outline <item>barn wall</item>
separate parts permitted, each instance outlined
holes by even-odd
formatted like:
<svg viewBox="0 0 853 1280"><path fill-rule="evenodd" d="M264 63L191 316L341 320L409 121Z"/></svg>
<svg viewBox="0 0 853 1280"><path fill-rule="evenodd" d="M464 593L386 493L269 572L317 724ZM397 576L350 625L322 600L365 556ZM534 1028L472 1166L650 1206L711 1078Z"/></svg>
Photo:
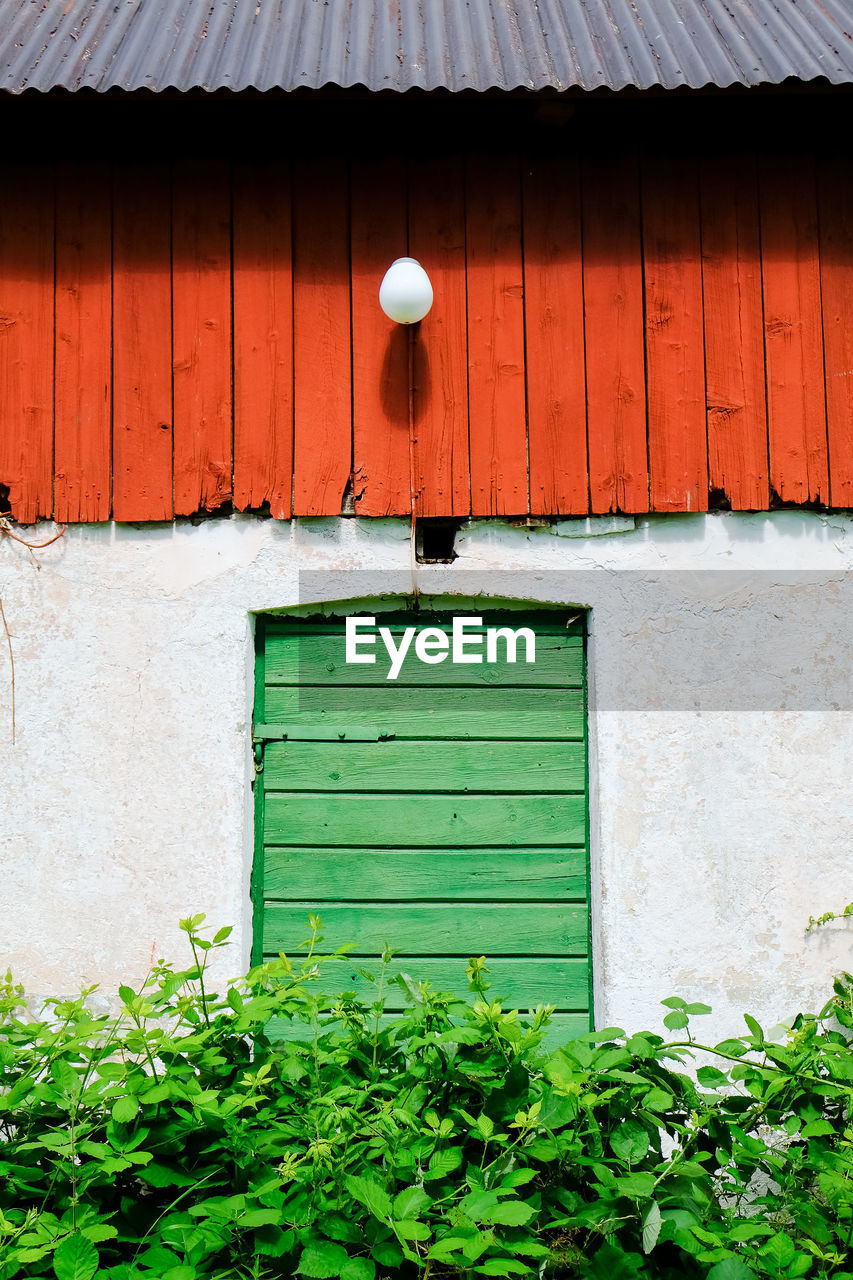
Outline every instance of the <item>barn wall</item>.
<svg viewBox="0 0 853 1280"><path fill-rule="evenodd" d="M683 141L669 153L611 139L602 147L567 146L362 156L355 151L288 153L267 163L220 155L111 162L106 159L5 167L0 217L0 499L20 521L158 521L224 507L304 515L502 515L764 509L781 504L853 506L853 170L848 156L808 150L707 152ZM385 319L376 301L379 281L393 258L407 252L421 259L435 282L435 307L412 337Z"/></svg>
<svg viewBox="0 0 853 1280"><path fill-rule="evenodd" d="M657 1024L660 998L673 992L714 1005L716 1032L736 1031L744 1007L772 1021L821 999L831 973L846 963L843 932L803 935L807 916L847 902L853 810L847 773L853 745L849 673L853 630L853 518L789 511L752 515L727 514L564 521L546 529L520 529L503 522L473 522L460 532L453 566L417 566L420 590L563 601L589 609L589 642L593 938L598 1025ZM250 943L252 614L321 598L332 600L411 588L410 543L403 521L302 519L287 523L234 515L224 519L153 526L80 525L40 552L0 538L0 582L15 657L16 743L11 742L9 667L0 649L0 784L3 965L10 962L33 995L74 991L79 982L101 982L105 997L122 980L141 981L152 957L182 955L176 920L196 910L235 927L235 947L218 957L221 975L247 963Z"/></svg>

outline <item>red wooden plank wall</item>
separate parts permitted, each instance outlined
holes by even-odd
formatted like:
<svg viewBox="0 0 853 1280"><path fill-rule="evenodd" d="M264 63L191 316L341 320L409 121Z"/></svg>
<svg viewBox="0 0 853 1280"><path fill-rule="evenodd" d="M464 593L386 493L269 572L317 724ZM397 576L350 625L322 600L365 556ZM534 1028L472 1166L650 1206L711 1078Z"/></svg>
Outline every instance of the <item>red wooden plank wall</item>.
<svg viewBox="0 0 853 1280"><path fill-rule="evenodd" d="M511 517L769 508L781 504L853 505L853 169L848 156L626 153L331 156L257 163L187 158L179 164L20 166L3 174L0 228L0 507L25 524L50 515L61 521L160 521L217 509L268 510L275 518L315 515ZM378 309L378 285L393 257L418 256L434 281L435 303L427 319L412 331L391 324Z"/></svg>

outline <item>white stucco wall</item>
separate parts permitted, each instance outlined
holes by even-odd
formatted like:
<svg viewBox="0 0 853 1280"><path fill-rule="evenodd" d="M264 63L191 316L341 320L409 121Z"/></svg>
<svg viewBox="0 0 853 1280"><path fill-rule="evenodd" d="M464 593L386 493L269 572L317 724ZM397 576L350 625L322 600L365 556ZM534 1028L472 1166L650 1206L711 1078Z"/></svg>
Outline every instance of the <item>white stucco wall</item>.
<svg viewBox="0 0 853 1280"><path fill-rule="evenodd" d="M714 1005L712 1034L739 1030L744 1009L772 1023L826 998L831 973L850 964L851 933L843 925L804 935L807 917L851 899L853 715L853 519L787 511L777 513L576 521L538 530L478 522L460 532L453 566L417 566L420 590L563 601L589 608L589 646L593 923L598 1025L660 1025L660 998L675 993ZM235 924L235 947L218 955L219 972L235 973L247 963L250 943L252 614L314 598L333 600L411 587L409 534L404 522L333 519L277 523L252 516L150 527L78 526L36 555L0 534L0 590L15 655L16 742L11 741L8 655L0 632L0 933L3 956L33 994L66 994L96 981L111 993L120 980L141 981L153 956L184 958L177 918L201 910L213 924ZM53 530L43 525L30 534L41 541Z"/></svg>

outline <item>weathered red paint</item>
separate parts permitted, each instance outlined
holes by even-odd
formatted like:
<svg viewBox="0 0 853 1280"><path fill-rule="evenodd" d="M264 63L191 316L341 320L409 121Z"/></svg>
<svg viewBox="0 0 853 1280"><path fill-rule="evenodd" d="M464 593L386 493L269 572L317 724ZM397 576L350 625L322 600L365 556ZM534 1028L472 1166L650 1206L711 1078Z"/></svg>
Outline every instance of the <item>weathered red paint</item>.
<svg viewBox="0 0 853 1280"><path fill-rule="evenodd" d="M240 165L234 175L233 194L234 416L234 503L238 510L259 509L267 502L273 518L287 519L291 513L293 462L293 317L291 231L291 189L289 168L280 162L262 166Z"/></svg>
<svg viewBox="0 0 853 1280"><path fill-rule="evenodd" d="M16 519L155 521L215 508L230 498L241 511L268 507L274 517L339 514L350 484L358 515L506 516L704 510L710 502L759 511L778 501L853 506L853 170L845 156L660 154L464 155L438 152L406 158L326 156L276 162L194 161L178 167L130 160L114 168L65 162L57 170L35 164L6 171L0 225L0 486ZM392 258L406 252L422 261L435 287L434 309L413 332L390 324L378 308L378 285Z"/></svg>
<svg viewBox="0 0 853 1280"><path fill-rule="evenodd" d="M231 265L229 173L223 161L177 163L173 179L172 284L174 435L174 499L176 515L188 515L200 510L215 510L232 497Z"/></svg>
<svg viewBox="0 0 853 1280"><path fill-rule="evenodd" d="M466 175L466 208L469 400L469 432L472 515L528 514L527 448L525 413L523 275L521 231L520 165L517 156L476 155L469 160Z"/></svg>
<svg viewBox="0 0 853 1280"><path fill-rule="evenodd" d="M128 166L115 173L113 206L113 518L120 521L169 520L174 514L172 480L173 454L172 423L171 208L169 173L164 165L146 167Z"/></svg>
<svg viewBox="0 0 853 1280"><path fill-rule="evenodd" d="M759 220L755 156L726 156L703 160L700 172L701 221L709 486L735 510L766 509L769 499L763 317Z"/></svg>
<svg viewBox="0 0 853 1280"><path fill-rule="evenodd" d="M698 178L694 156L649 158L644 165L642 189L650 498L651 510L688 512L707 510L708 498L701 252L699 222Z"/></svg>
<svg viewBox="0 0 853 1280"><path fill-rule="evenodd" d="M760 194L770 467L771 487L780 500L788 502L829 502L825 388L815 175L812 158L793 155L763 157L760 166Z"/></svg>
<svg viewBox="0 0 853 1280"><path fill-rule="evenodd" d="M54 483L54 516L61 522L109 520L111 512L112 277L111 266L112 244L110 173L104 164L81 166L65 163L57 172L56 217Z"/></svg>
<svg viewBox="0 0 853 1280"><path fill-rule="evenodd" d="M411 508L410 451L408 375L408 329L389 320L377 304L377 285L394 258L407 256L407 209L405 164L402 157L374 160L359 158L353 161L351 173L351 239L353 398L352 402L353 482L355 512L360 515L384 516L408 512Z"/></svg>
<svg viewBox="0 0 853 1280"><path fill-rule="evenodd" d="M294 286L294 515L339 515L351 474L352 426L351 349L348 183L344 157L300 161L295 167L293 202Z"/></svg>
<svg viewBox="0 0 853 1280"><path fill-rule="evenodd" d="M583 168L583 272L590 504L592 513L647 511L649 503L643 315L643 271L637 158L628 154L588 161Z"/></svg>
<svg viewBox="0 0 853 1280"><path fill-rule="evenodd" d="M53 173L33 167L16 166L5 173L0 211L0 484L8 489L11 514L26 524L52 513L54 232L53 223Z"/></svg>
<svg viewBox="0 0 853 1280"><path fill-rule="evenodd" d="M819 187L820 263L830 487L829 499L833 506L853 508L853 172L843 156L836 154L824 158L819 169Z"/></svg>
<svg viewBox="0 0 853 1280"><path fill-rule="evenodd" d="M534 515L587 513L589 504L588 481L580 179L578 165L574 157L546 156L526 160L523 175L524 224L524 272L530 509Z"/></svg>
<svg viewBox="0 0 853 1280"><path fill-rule="evenodd" d="M434 292L433 308L413 336L413 410L415 430L414 484L417 513L439 516L468 515L471 508L469 449L467 330L465 264L465 217L463 167L460 157L437 156L409 164L409 254L420 261L429 274Z"/></svg>

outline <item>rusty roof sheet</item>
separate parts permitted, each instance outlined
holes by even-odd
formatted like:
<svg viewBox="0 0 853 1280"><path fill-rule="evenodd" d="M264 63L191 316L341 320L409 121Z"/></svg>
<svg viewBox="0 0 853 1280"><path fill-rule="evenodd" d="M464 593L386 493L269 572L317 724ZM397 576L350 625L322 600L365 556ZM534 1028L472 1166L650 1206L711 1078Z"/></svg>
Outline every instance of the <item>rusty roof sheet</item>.
<svg viewBox="0 0 853 1280"><path fill-rule="evenodd" d="M850 0L0 0L0 88L9 92L93 89L262 90L364 85L370 90L447 89L609 89L776 83L790 77L843 83L853 81L853 5Z"/></svg>

